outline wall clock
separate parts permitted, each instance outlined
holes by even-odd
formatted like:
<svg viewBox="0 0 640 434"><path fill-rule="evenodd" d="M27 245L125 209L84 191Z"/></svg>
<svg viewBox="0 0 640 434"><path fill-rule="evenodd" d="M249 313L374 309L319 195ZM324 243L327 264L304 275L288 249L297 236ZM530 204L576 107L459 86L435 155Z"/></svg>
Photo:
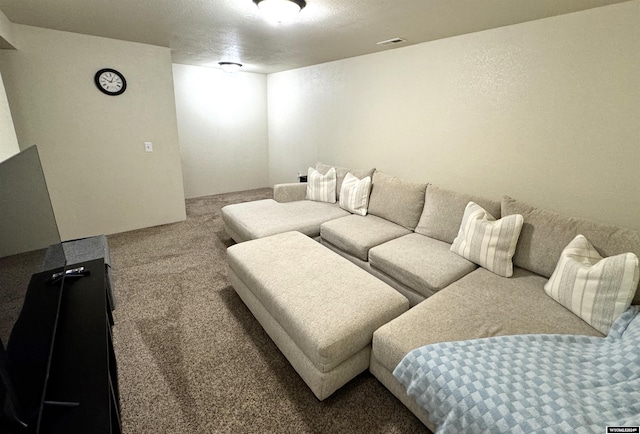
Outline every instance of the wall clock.
<svg viewBox="0 0 640 434"><path fill-rule="evenodd" d="M114 96L122 94L126 89L127 84L123 75L119 72L110 68L105 68L95 72L94 81L99 90L108 95Z"/></svg>

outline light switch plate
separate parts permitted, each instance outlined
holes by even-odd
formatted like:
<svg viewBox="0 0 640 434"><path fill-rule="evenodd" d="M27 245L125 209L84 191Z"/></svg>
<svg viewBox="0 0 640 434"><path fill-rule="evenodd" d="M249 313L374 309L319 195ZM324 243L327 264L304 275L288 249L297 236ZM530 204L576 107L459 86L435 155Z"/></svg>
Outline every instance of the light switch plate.
<svg viewBox="0 0 640 434"><path fill-rule="evenodd" d="M145 151L148 152L153 152L153 147L152 142L144 142L145 147Z"/></svg>

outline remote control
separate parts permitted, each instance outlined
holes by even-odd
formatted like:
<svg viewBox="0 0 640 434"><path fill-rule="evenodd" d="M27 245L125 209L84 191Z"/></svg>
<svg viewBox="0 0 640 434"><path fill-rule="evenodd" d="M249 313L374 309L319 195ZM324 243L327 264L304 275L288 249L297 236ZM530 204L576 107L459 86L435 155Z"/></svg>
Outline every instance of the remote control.
<svg viewBox="0 0 640 434"><path fill-rule="evenodd" d="M50 283L55 283L62 279L63 276L70 277L81 277L90 274L89 270L88 270L83 266L75 268L66 270L63 272L58 272L53 274L49 280Z"/></svg>

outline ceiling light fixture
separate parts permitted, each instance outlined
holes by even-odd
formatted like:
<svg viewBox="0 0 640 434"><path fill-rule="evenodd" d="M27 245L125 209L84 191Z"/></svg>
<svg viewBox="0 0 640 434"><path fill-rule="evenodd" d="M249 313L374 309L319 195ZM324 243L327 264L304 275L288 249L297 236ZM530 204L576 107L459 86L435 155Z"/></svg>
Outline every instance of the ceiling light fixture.
<svg viewBox="0 0 640 434"><path fill-rule="evenodd" d="M294 19L297 15L306 5L306 0L252 0L258 7L267 19L278 24L286 23Z"/></svg>
<svg viewBox="0 0 640 434"><path fill-rule="evenodd" d="M388 45L393 45L402 43L406 42L406 39L397 37L395 38L394 38L378 42L377 41L377 45L387 46Z"/></svg>
<svg viewBox="0 0 640 434"><path fill-rule="evenodd" d="M218 64L225 72L229 73L233 73L239 71L242 66L242 64L233 62L219 62Z"/></svg>

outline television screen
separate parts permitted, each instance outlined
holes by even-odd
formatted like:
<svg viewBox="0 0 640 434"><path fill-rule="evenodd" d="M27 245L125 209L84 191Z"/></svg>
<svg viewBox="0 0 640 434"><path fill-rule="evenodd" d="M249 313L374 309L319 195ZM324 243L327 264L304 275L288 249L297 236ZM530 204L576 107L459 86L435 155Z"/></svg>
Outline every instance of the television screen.
<svg viewBox="0 0 640 434"><path fill-rule="evenodd" d="M15 417L11 409L18 408L27 413L38 412L37 404L41 398L44 388L48 360L31 360L34 372L28 372L29 384L26 388L20 382L26 375L15 365L24 364L24 360L12 360L12 353L23 353L22 342L13 343L11 337L24 305L26 294L32 275L52 269L64 267L66 262L54 213L49 196L44 174L36 146L32 146L0 163L0 372L2 379L0 383L0 409L4 409L3 414L4 419ZM55 292L62 291L59 284ZM22 403L13 401L27 401ZM29 417L33 415L21 415Z"/></svg>

